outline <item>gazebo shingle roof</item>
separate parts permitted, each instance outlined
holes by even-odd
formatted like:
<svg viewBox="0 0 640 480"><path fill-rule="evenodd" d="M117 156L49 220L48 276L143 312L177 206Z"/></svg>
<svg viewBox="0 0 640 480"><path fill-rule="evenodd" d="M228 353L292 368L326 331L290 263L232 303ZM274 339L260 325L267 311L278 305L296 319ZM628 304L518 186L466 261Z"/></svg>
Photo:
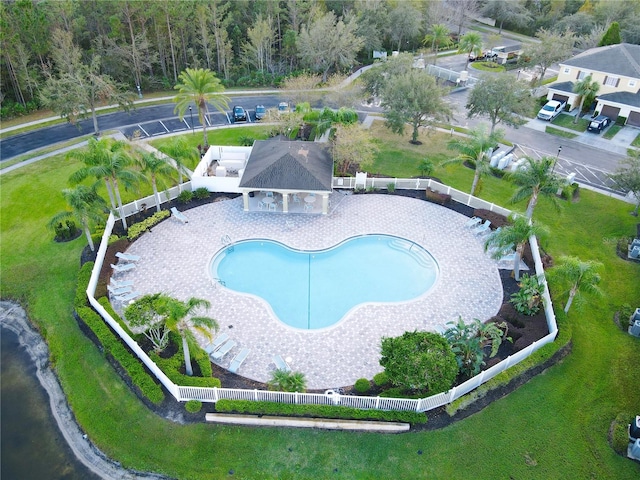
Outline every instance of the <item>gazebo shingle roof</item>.
<svg viewBox="0 0 640 480"><path fill-rule="evenodd" d="M254 144L239 186L245 188L268 190L332 191L333 160L326 148L317 143L309 142L272 141L258 140Z"/></svg>

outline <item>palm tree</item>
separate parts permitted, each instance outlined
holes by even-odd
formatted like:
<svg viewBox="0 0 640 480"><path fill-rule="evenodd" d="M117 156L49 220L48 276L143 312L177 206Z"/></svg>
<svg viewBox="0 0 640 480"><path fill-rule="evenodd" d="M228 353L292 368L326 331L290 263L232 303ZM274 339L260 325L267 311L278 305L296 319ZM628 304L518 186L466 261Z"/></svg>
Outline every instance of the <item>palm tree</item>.
<svg viewBox="0 0 640 480"><path fill-rule="evenodd" d="M163 152L174 162L174 166L178 172L179 178L179 184L183 184L183 175L188 174L188 165L195 165L199 159L198 150L193 146L189 145L189 142L182 136L175 137L167 144L163 148Z"/></svg>
<svg viewBox="0 0 640 480"><path fill-rule="evenodd" d="M186 374L192 377L193 373L190 356L189 346L197 345L195 337L190 327L192 327L210 340L213 336L212 330L217 331L218 325L215 319L209 317L199 316L190 316L197 310L201 308L210 308L210 303L206 300L192 297L186 302L181 301L168 296L163 296L159 303L157 310L160 314L165 316L165 325L171 331L178 334L182 339L182 344L184 356Z"/></svg>
<svg viewBox="0 0 640 480"><path fill-rule="evenodd" d="M135 188L143 176L140 172L128 168L133 164L133 160L125 150L125 143L120 141L113 142L105 138L101 140L90 139L88 145L88 153L83 150L73 151L67 156L80 159L85 163L84 167L74 173L70 178L71 184L77 184L89 177L94 177L98 179L104 179L110 199L113 211L118 211L124 227L127 230L127 225L119 188L119 182L123 183L126 189Z"/></svg>
<svg viewBox="0 0 640 480"><path fill-rule="evenodd" d="M96 250L91 236L90 225L93 222L98 223L104 221L105 216L106 202L96 193L96 184L90 187L83 185L78 185L77 187L62 190L62 194L71 210L59 213L52 218L48 224L49 228L53 228L64 220L70 218L75 218L80 223L85 234L89 245L92 251Z"/></svg>
<svg viewBox="0 0 640 480"><path fill-rule="evenodd" d="M512 250L515 244L515 251L513 272L516 280L520 281L520 263L525 245L531 236L541 236L546 235L547 231L544 227L532 223L529 219L522 216L511 216L510 220L512 224L495 231L488 237L484 245L485 251L492 249L492 257L496 259L501 258Z"/></svg>
<svg viewBox="0 0 640 480"><path fill-rule="evenodd" d="M426 36L423 43L431 42L431 49L434 53L434 66L437 62L437 58L438 50L440 46L445 46L450 44L450 34L449 30L447 26L443 24L432 24L431 27L431 34Z"/></svg>
<svg viewBox="0 0 640 480"><path fill-rule="evenodd" d="M208 145L206 126L206 117L209 103L223 113L229 108L228 104L229 98L221 94L225 90L220 81L213 72L207 69L192 69L188 68L179 75L180 82L173 87L180 92L173 98L176 105L174 111L178 113L181 120L182 120L187 109L191 103L195 104L198 110L199 121L201 122L203 129L204 147Z"/></svg>
<svg viewBox="0 0 640 480"><path fill-rule="evenodd" d="M582 292L594 294L602 296L603 292L598 286L601 280L598 271L603 268L603 264L596 261L582 261L578 258L573 256L563 256L558 259L558 263L550 271L550 278L558 282L564 289L564 293L568 293L568 299L564 309L564 313L568 313L574 298L580 298L580 293Z"/></svg>
<svg viewBox="0 0 640 480"><path fill-rule="evenodd" d="M156 202L156 210L160 212L160 205L161 203L157 187L158 181L162 182L163 177L169 177L174 171L173 167L164 159L160 159L153 153L146 152L141 154L138 160L140 166L143 174L149 174Z"/></svg>
<svg viewBox="0 0 640 480"><path fill-rule="evenodd" d="M562 187L563 181L553 173L555 159L551 157L544 157L538 161L530 157L524 157L525 161L524 166L509 174L509 178L519 187L513 195L510 201L516 203L524 199L529 199L526 211L527 220L532 218L534 209L537 204L540 194L550 199L555 206L559 209L559 205L556 195L558 189Z"/></svg>
<svg viewBox="0 0 640 480"><path fill-rule="evenodd" d="M478 55L481 53L482 47L482 38L479 32L468 32L460 38L459 47L459 53L467 53L467 60L465 70L468 69L469 60L469 56L472 52Z"/></svg>
<svg viewBox="0 0 640 480"><path fill-rule="evenodd" d="M270 389L279 391L292 392L304 392L306 388L306 379L304 373L300 372L293 372L277 369L272 372L270 381L268 383Z"/></svg>
<svg viewBox="0 0 640 480"><path fill-rule="evenodd" d="M456 138L452 140L448 143L448 147L458 151L459 155L452 159L444 161L443 166L450 163L470 161L475 162L475 172L470 195L474 195L481 176L487 173L490 167L489 162L491 152L502 138L503 132L499 130L492 133L488 133L485 127L482 126L471 131L469 138L460 139Z"/></svg>
<svg viewBox="0 0 640 480"><path fill-rule="evenodd" d="M578 123L584 104L587 99L593 100L599 90L600 84L596 81L592 81L592 77L593 76L589 75L574 85L573 92L578 94L581 98L579 109L574 119L574 123Z"/></svg>

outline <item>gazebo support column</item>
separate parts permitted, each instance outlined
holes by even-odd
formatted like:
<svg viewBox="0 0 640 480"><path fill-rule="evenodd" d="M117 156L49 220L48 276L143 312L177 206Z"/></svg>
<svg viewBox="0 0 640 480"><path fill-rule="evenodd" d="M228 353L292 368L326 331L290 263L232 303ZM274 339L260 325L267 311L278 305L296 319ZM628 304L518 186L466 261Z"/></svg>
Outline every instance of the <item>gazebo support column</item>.
<svg viewBox="0 0 640 480"><path fill-rule="evenodd" d="M247 212L249 211L249 195L247 191L243 191L242 196L243 194L243 209L246 213Z"/></svg>
<svg viewBox="0 0 640 480"><path fill-rule="evenodd" d="M323 194L322 197L322 214L325 215L328 213L329 195L327 194Z"/></svg>
<svg viewBox="0 0 640 480"><path fill-rule="evenodd" d="M288 213L288 202L289 196L287 193L283 193L282 195L283 201L283 213Z"/></svg>

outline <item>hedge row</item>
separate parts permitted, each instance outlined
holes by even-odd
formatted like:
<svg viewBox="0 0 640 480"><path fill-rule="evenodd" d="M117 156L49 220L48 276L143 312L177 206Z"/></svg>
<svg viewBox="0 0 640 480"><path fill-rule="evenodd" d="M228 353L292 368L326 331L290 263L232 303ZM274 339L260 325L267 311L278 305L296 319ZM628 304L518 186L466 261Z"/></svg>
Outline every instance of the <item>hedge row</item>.
<svg viewBox="0 0 640 480"><path fill-rule="evenodd" d="M555 354L571 342L572 332L563 310L556 313L556 321L562 325L558 332L555 341L545 345L528 357L517 364L510 367L471 392L459 398L446 406L447 413L452 416L460 410L462 410L477 400L484 397L491 391L508 385L511 381L527 372L551 359Z"/></svg>
<svg viewBox="0 0 640 480"><path fill-rule="evenodd" d="M150 217L138 223L136 223L130 226L127 233L127 238L131 241L135 240L145 232L163 220L170 216L170 212L167 210L162 210L155 213Z"/></svg>
<svg viewBox="0 0 640 480"><path fill-rule="evenodd" d="M181 347L181 341L177 342L180 346L176 354L169 358L162 358L153 351L150 355L151 360L169 377L171 381L178 385L185 386L208 387L221 387L221 383L219 379L212 376L211 364L207 356L203 362L202 355L196 355L195 359L199 366L201 371L202 377L188 376L183 374L179 371L183 363L183 351Z"/></svg>
<svg viewBox="0 0 640 480"><path fill-rule="evenodd" d="M272 402L258 401L232 400L222 399L215 403L216 411L220 413L225 412L244 414L271 415L285 416L329 418L363 420L374 420L400 422L415 424L423 424L427 422L427 414L410 411L399 411L365 410L340 406L297 404L285 404Z"/></svg>
<svg viewBox="0 0 640 480"><path fill-rule="evenodd" d="M121 365L133 382L148 399L155 404L161 404L165 397L161 387L145 369L142 363L123 345L118 337L97 313L87 305L86 290L94 263L88 262L82 266L78 278L78 285L75 298L75 309L77 314L82 320L93 332L99 340L106 354L111 355L113 359Z"/></svg>

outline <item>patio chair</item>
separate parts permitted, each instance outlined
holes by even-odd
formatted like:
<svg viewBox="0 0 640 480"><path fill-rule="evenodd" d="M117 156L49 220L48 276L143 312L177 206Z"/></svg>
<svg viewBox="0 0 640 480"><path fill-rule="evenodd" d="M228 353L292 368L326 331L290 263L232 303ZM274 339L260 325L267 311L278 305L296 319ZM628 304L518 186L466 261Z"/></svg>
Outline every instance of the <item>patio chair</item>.
<svg viewBox="0 0 640 480"><path fill-rule="evenodd" d="M489 220L485 220L484 223L481 224L472 230L474 234L474 235L478 236L483 234L484 233L488 230L489 230L491 223Z"/></svg>
<svg viewBox="0 0 640 480"><path fill-rule="evenodd" d="M111 285L107 285L107 288L109 292L116 296L124 294L132 291L133 290L132 286L123 286L115 287Z"/></svg>
<svg viewBox="0 0 640 480"><path fill-rule="evenodd" d="M112 269L117 273L124 272L137 268L135 267L137 266L133 263L128 263L121 265L117 265L111 264Z"/></svg>
<svg viewBox="0 0 640 480"><path fill-rule="evenodd" d="M313 204L307 203L305 203L304 207L304 211L312 211L313 209Z"/></svg>
<svg viewBox="0 0 640 480"><path fill-rule="evenodd" d="M293 194L293 202L295 203L299 203L297 204L301 203L301 200L299 196L297 195L299 194Z"/></svg>
<svg viewBox="0 0 640 480"><path fill-rule="evenodd" d="M120 301L124 302L132 300L140 296L139 292L134 291L134 292L125 293L125 294L113 297Z"/></svg>
<svg viewBox="0 0 640 480"><path fill-rule="evenodd" d="M170 210L173 216L184 224L188 223L188 219L182 212L178 211L176 207L171 207L171 209Z"/></svg>
<svg viewBox="0 0 640 480"><path fill-rule="evenodd" d="M234 358L231 362L228 369L231 373L236 373L250 352L250 349L244 347Z"/></svg>
<svg viewBox="0 0 640 480"><path fill-rule="evenodd" d="M141 257L137 255L127 254L128 253L117 252L115 256L125 261L135 262L136 261L140 260Z"/></svg>
<svg viewBox="0 0 640 480"><path fill-rule="evenodd" d="M212 359L219 360L223 358L236 344L235 340L230 340L225 343L218 349L213 352L210 356Z"/></svg>
<svg viewBox="0 0 640 480"><path fill-rule="evenodd" d="M475 217L472 217L463 225L467 228L471 228L469 229L476 227L482 220L481 218L474 216Z"/></svg>
<svg viewBox="0 0 640 480"><path fill-rule="evenodd" d="M210 344L205 347L205 352L209 355L210 355L216 350L225 342L229 339L229 335L227 333L223 333L219 335L210 343Z"/></svg>
<svg viewBox="0 0 640 480"><path fill-rule="evenodd" d="M268 204L269 206L269 210L272 211L276 211L277 207L277 203L276 202L272 202Z"/></svg>
<svg viewBox="0 0 640 480"><path fill-rule="evenodd" d="M280 355L274 355L273 358L273 362L275 365L277 370L282 370L290 373L291 369L290 367L287 363Z"/></svg>

